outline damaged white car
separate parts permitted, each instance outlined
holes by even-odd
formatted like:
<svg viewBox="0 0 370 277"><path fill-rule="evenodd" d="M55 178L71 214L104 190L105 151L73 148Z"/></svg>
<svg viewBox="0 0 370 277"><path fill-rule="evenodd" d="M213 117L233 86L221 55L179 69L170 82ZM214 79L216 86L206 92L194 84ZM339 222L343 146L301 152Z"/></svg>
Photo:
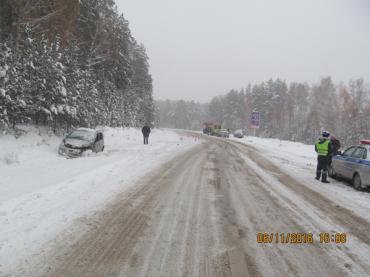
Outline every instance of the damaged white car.
<svg viewBox="0 0 370 277"><path fill-rule="evenodd" d="M103 132L92 129L84 128L78 128L66 136L63 140L59 147L58 153L65 156L72 157L76 157L82 155L83 152L90 150L96 153L104 151L104 143Z"/></svg>

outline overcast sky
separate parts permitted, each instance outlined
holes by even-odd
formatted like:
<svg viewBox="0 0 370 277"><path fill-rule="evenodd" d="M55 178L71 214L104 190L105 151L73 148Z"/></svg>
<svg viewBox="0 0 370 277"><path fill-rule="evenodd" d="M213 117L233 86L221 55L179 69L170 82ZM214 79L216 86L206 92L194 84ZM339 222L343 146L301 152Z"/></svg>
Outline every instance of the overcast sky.
<svg viewBox="0 0 370 277"><path fill-rule="evenodd" d="M315 84L320 77L330 75L336 83L354 78L364 77L366 82L370 82L370 0L184 0L116 0L118 8L129 22L134 37L145 45L150 61L151 71L154 81L154 95L156 99L181 99L203 101L208 101L214 96L227 93L231 89L245 87L249 82L254 83L278 77L288 81L307 81Z"/></svg>

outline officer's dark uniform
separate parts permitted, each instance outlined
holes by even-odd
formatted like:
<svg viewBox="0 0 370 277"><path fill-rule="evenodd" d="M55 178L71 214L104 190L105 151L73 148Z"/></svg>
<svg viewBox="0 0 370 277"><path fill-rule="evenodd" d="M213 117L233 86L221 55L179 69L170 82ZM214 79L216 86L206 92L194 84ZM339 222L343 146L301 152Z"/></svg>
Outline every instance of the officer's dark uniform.
<svg viewBox="0 0 370 277"><path fill-rule="evenodd" d="M142 129L142 131L144 139L144 144L148 144L148 141L149 135L151 131L151 130L149 126L144 126Z"/></svg>
<svg viewBox="0 0 370 277"><path fill-rule="evenodd" d="M329 183L329 181L327 181L327 168L330 161L330 155L332 151L332 148L330 140L328 138L330 134L326 132L323 132L323 137L319 139L315 145L315 150L318 154L318 159L316 175L316 179L320 181L320 176L323 183Z"/></svg>

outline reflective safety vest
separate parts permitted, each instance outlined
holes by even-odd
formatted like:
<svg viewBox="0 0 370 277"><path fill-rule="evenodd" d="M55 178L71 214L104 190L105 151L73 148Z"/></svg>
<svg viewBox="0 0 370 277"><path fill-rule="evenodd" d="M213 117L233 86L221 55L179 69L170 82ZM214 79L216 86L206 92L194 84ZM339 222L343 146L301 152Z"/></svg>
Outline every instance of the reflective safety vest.
<svg viewBox="0 0 370 277"><path fill-rule="evenodd" d="M329 145L330 141L328 139L326 140L322 143L318 142L316 143L316 147L318 155L327 156L329 152Z"/></svg>

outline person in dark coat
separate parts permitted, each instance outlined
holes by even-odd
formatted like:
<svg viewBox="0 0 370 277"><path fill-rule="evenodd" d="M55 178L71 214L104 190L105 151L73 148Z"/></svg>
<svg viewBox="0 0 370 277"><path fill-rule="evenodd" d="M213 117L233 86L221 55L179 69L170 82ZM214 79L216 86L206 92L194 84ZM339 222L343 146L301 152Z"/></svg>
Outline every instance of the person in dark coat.
<svg viewBox="0 0 370 277"><path fill-rule="evenodd" d="M329 164L330 160L330 157L333 151L332 145L330 140L329 139L330 133L326 131L322 131L322 137L316 142L315 147L315 151L316 151L318 155L318 159L316 175L315 179L320 180L320 176L321 178L321 182L326 183L330 183L327 179L327 168Z"/></svg>
<svg viewBox="0 0 370 277"><path fill-rule="evenodd" d="M338 155L340 147L341 147L340 141L333 135L331 135L330 138L330 140L332 148L332 152L330 156L329 164L330 166L332 162L332 158L336 155Z"/></svg>
<svg viewBox="0 0 370 277"><path fill-rule="evenodd" d="M331 143L333 152L332 151L332 156L333 156L337 155L339 150L341 146L340 142L335 136L331 135L330 138Z"/></svg>
<svg viewBox="0 0 370 277"><path fill-rule="evenodd" d="M146 126L143 127L142 130L143 135L144 139L144 144L148 144L148 140L150 132L151 132L151 128L150 127L146 125Z"/></svg>

